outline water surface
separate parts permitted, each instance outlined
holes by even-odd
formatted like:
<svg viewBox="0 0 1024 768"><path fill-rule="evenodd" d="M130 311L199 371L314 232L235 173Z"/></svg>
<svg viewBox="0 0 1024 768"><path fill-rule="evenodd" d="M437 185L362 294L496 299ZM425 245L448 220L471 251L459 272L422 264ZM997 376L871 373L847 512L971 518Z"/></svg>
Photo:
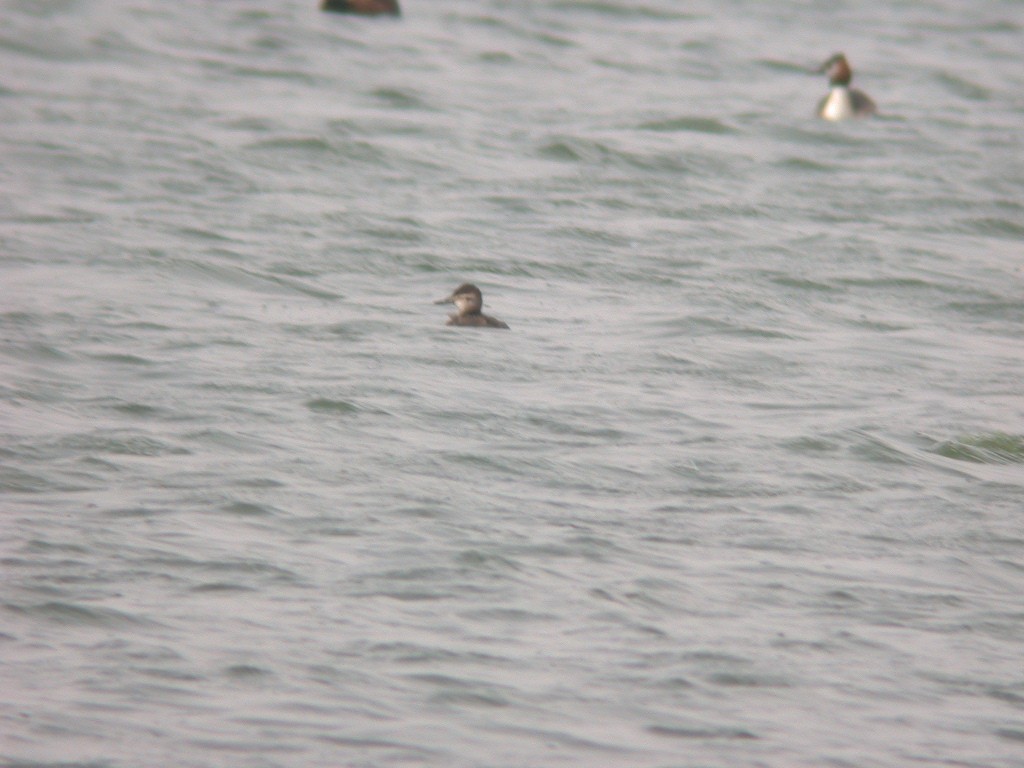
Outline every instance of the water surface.
<svg viewBox="0 0 1024 768"><path fill-rule="evenodd" d="M872 766L917 765L1020 766L1024 760L1024 526L1024 369L1022 7L1018 2L888 4L603 2L406 2L402 19L361 19L317 13L314 1L160 4L145 0L0 0L0 456L1 761L8 766ZM882 112L876 120L832 125L812 117L826 83L804 71L841 49ZM437 300L465 280L482 286L487 310L512 326L507 334L446 327Z"/></svg>

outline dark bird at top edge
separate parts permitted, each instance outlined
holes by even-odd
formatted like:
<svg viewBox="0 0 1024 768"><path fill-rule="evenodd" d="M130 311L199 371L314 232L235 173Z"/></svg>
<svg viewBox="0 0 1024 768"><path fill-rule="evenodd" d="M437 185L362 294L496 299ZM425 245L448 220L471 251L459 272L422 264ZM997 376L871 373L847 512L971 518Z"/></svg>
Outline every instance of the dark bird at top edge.
<svg viewBox="0 0 1024 768"><path fill-rule="evenodd" d="M321 0L320 8L324 11L370 16L389 15L398 17L401 13L397 0Z"/></svg>

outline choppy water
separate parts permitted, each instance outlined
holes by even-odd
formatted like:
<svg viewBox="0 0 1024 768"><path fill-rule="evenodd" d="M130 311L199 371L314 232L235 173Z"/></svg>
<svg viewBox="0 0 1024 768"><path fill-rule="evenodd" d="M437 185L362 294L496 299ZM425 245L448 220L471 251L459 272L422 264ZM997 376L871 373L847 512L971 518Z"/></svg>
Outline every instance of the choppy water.
<svg viewBox="0 0 1024 768"><path fill-rule="evenodd" d="M826 2L406 2L402 20L360 20L317 13L314 0L182 3L99 0L0 0L0 489L0 761L9 766L1024 766L1024 122L1021 2L845 4ZM826 83L801 71L844 49L882 117L834 126L811 117ZM509 333L444 328L444 310L430 302L471 279Z"/></svg>

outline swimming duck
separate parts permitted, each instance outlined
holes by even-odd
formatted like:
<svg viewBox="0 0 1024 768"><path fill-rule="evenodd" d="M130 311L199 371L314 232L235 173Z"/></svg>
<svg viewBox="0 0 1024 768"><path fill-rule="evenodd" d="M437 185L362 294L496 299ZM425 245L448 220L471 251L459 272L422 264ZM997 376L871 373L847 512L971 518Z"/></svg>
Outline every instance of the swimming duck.
<svg viewBox="0 0 1024 768"><path fill-rule="evenodd" d="M374 16L379 15L400 15L400 10L397 0L321 0L320 9L326 11Z"/></svg>
<svg viewBox="0 0 1024 768"><path fill-rule="evenodd" d="M495 318L482 313L483 298L480 289L473 284L465 283L456 288L450 296L435 302L435 304L443 304L452 303L457 307L458 312L450 315L446 325L453 326L488 327L492 328L509 329L507 324Z"/></svg>
<svg viewBox="0 0 1024 768"><path fill-rule="evenodd" d="M819 102L817 115L823 119L834 121L838 121L854 117L866 117L876 113L877 108L873 100L860 90L851 88L852 70L844 54L838 53L827 60L816 72L828 74L831 89L828 95Z"/></svg>

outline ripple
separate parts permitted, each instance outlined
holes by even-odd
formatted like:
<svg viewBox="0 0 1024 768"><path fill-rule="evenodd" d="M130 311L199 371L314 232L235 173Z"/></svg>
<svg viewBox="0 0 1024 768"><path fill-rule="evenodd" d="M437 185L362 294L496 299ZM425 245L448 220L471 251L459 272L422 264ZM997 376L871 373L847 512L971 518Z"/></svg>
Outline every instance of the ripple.
<svg viewBox="0 0 1024 768"><path fill-rule="evenodd" d="M268 517L280 514L280 511L269 505L238 501L230 503L221 507L222 511L234 515L245 517Z"/></svg>
<svg viewBox="0 0 1024 768"><path fill-rule="evenodd" d="M995 217L981 217L962 221L964 229L983 235L1012 238L1015 242L1019 242L1024 236L1024 225L1021 221Z"/></svg>
<svg viewBox="0 0 1024 768"><path fill-rule="evenodd" d="M333 414L344 415L354 413L360 410L359 406L351 402L343 400L336 400L325 398L317 398L306 403L306 407L315 412Z"/></svg>
<svg viewBox="0 0 1024 768"><path fill-rule="evenodd" d="M731 134L737 131L717 119L697 116L687 116L646 122L637 126L642 130L661 132L677 132L684 131L717 135Z"/></svg>
<svg viewBox="0 0 1024 768"><path fill-rule="evenodd" d="M659 736L684 739L713 740L721 739L730 740L752 740L759 737L749 730L738 728L708 727L692 727L653 725L646 728L647 732Z"/></svg>
<svg viewBox="0 0 1024 768"><path fill-rule="evenodd" d="M25 606L15 605L8 603L4 605L6 609L23 616L59 624L85 626L118 627L148 625L156 625L157 623L139 616L112 609L93 606L88 607L78 604L59 602L48 602L40 604Z"/></svg>
<svg viewBox="0 0 1024 768"><path fill-rule="evenodd" d="M967 435L940 443L932 448L931 452L944 457L973 463L1003 465L1024 463L1024 436L1001 433L985 433L974 435Z"/></svg>
<svg viewBox="0 0 1024 768"><path fill-rule="evenodd" d="M420 94L410 89L406 89L391 87L377 88L371 92L372 96L384 102L389 106L400 109L425 109L429 106Z"/></svg>
<svg viewBox="0 0 1024 768"><path fill-rule="evenodd" d="M170 444L165 441L145 435L131 434L122 434L102 432L78 435L63 439L59 444L61 448L75 452L96 452L105 454L150 457L156 457L174 455L188 455L192 452L183 447Z"/></svg>
<svg viewBox="0 0 1024 768"><path fill-rule="evenodd" d="M991 100L993 93L991 89L977 82L972 81L952 73L942 72L935 75L938 82L959 97L973 101L986 101Z"/></svg>

